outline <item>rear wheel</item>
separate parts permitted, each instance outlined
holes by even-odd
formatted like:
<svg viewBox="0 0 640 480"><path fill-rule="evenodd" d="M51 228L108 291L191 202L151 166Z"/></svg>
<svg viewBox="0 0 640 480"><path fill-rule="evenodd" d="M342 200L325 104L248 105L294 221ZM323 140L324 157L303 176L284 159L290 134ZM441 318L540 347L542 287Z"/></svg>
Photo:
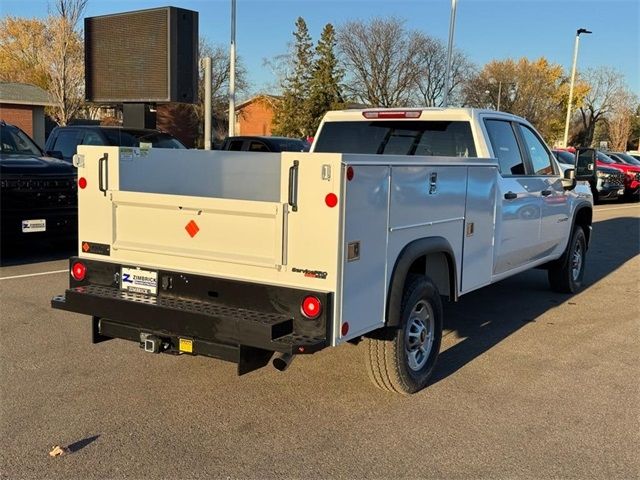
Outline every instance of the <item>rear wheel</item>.
<svg viewBox="0 0 640 480"><path fill-rule="evenodd" d="M552 290L561 293L575 293L582 287L584 274L586 255L586 238L583 229L579 226L575 226L570 242L567 249L561 258L548 271L548 277Z"/></svg>
<svg viewBox="0 0 640 480"><path fill-rule="evenodd" d="M426 386L434 368L440 347L442 335L442 305L437 288L428 277L415 275L409 278L406 285L401 308L401 325L397 328L387 328L378 332L377 338L367 338L365 348L367 368L370 378L379 388L403 394L410 394L418 391Z"/></svg>

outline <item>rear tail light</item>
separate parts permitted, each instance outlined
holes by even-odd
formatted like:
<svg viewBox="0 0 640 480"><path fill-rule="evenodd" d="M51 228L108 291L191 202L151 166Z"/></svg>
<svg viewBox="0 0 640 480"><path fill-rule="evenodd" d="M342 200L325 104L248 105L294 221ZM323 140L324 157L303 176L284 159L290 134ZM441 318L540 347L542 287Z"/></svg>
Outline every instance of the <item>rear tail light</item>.
<svg viewBox="0 0 640 480"><path fill-rule="evenodd" d="M82 177L81 176L78 180L78 185L80 189L85 189L87 185L87 181L86 178Z"/></svg>
<svg viewBox="0 0 640 480"><path fill-rule="evenodd" d="M313 296L306 296L301 305L301 310L304 316L309 319L315 319L319 317L322 312L322 306L321 302L317 297Z"/></svg>
<svg viewBox="0 0 640 480"><path fill-rule="evenodd" d="M71 274L74 279L78 281L80 281L84 280L86 273L86 267L83 263L79 262L75 262L77 263L74 263L71 270Z"/></svg>
<svg viewBox="0 0 640 480"><path fill-rule="evenodd" d="M362 112L363 116L368 119L400 119L404 118L415 119L420 117L422 112L421 110L412 110L404 111L398 110L386 111L366 111Z"/></svg>

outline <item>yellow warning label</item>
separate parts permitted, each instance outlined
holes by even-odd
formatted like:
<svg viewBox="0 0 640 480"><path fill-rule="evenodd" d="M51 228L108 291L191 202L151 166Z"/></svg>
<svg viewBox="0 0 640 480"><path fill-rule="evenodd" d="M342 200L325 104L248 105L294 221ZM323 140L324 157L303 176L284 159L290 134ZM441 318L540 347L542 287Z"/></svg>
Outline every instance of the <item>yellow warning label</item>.
<svg viewBox="0 0 640 480"><path fill-rule="evenodd" d="M193 353L193 341L189 339L180 338L179 341L179 348L180 352Z"/></svg>

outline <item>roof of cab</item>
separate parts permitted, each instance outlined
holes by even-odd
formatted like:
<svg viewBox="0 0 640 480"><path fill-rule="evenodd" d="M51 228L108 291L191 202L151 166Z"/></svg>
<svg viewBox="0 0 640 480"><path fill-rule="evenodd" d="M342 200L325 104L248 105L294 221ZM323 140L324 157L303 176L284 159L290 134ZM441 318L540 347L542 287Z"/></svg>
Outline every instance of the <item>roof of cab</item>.
<svg viewBox="0 0 640 480"><path fill-rule="evenodd" d="M507 119L525 120L509 113L486 109L464 108L417 107L397 108L376 108L354 109L330 111L325 114L323 121L327 122L340 121L375 121L378 119L365 118L364 114L367 112L420 112L420 116L416 118L394 118L394 120L406 121L427 120L456 120L469 121L481 115L490 115ZM378 120L388 120L385 117Z"/></svg>

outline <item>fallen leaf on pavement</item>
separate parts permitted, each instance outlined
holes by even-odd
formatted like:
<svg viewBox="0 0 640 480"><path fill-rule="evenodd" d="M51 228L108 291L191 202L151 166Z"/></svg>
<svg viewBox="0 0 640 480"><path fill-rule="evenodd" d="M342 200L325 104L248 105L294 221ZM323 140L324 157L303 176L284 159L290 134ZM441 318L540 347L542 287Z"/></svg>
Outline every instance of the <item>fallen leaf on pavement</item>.
<svg viewBox="0 0 640 480"><path fill-rule="evenodd" d="M70 452L67 448L57 445L53 447L53 449L49 452L49 456L54 457L56 457L64 455Z"/></svg>

